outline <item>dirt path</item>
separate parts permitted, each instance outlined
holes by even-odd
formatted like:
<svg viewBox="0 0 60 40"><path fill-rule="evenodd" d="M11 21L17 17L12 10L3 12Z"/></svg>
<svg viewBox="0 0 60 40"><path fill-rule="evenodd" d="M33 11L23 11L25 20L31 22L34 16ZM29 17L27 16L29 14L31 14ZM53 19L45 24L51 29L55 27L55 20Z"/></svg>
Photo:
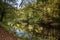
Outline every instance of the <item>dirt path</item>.
<svg viewBox="0 0 60 40"><path fill-rule="evenodd" d="M1 26L0 29L0 40L22 40L14 36L3 28Z"/></svg>

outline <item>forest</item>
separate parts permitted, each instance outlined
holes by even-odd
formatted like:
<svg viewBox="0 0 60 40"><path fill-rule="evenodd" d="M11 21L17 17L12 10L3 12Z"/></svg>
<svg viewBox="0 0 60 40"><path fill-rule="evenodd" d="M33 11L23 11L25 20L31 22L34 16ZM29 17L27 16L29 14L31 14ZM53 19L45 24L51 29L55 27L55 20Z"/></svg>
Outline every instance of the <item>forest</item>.
<svg viewBox="0 0 60 40"><path fill-rule="evenodd" d="M18 3L19 0L2 0L4 1L0 0L0 27L6 28L5 29L9 32L10 32L14 35L22 39L23 40L60 40L60 0L22 0L19 2Z"/></svg>

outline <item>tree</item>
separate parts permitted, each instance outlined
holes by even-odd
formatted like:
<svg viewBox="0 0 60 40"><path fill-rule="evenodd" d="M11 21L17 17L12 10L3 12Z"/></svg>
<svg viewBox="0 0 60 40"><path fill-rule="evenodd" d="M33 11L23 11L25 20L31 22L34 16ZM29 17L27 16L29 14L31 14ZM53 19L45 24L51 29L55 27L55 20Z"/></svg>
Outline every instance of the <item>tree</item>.
<svg viewBox="0 0 60 40"><path fill-rule="evenodd" d="M46 0L42 1L43 0L39 1L41 0L37 0L37 4L36 2L31 4L25 5L27 6L19 10L14 10L16 9L9 7L11 6L6 7L9 9L5 9L4 12L6 13L3 19L3 22L4 24L9 26L9 28L13 28L15 30L23 30L23 31L28 33L29 34L33 34L33 38L34 40L39 39L37 40L41 40L38 38L43 38L41 37L46 38L50 40L51 39L54 40L57 38L57 40L60 36L59 37L60 33L59 35L60 31L59 33L60 28L59 30L60 26L59 28L60 24L60 20L59 22L60 18L60 17L59 13L60 15L59 8L59 4L58 6L59 0L53 0L55 1L51 0L45 1ZM21 5L23 5L25 2L22 1ZM2 12L2 9L0 6L1 10ZM5 6L2 7L5 8ZM36 36L36 39L34 39L35 38ZM25 1L27 0L23 0ZM47 5L48 5L48 6L47 7ZM12 19L13 19L13 20L12 21ZM49 39L49 38L50 38L50 39Z"/></svg>
<svg viewBox="0 0 60 40"><path fill-rule="evenodd" d="M29 31L27 31L29 33L29 32L35 35L35 36L41 36L42 35L44 38L45 36L49 36L49 37L52 36L53 37L53 36L56 37L56 36L59 37L58 35L59 35L59 28L60 28L59 26L60 26L59 24L60 24L58 20L60 18L59 16L59 11L58 11L59 9L58 9L58 5L55 4L58 3L58 0L52 1L52 0L48 0L47 2L42 2L41 1L37 4L36 3L33 3L33 4L26 6L26 8L23 9L23 12L21 11L22 13L26 14L27 18L26 18L27 20L24 21L23 22L27 23L27 26L26 27L29 27L25 29ZM24 19L21 19L24 20ZM58 35L55 34L58 34ZM47 5L49 5L47 6ZM26 10L28 10L26 11ZM46 31L44 32L44 31ZM25 17L25 16L24 16ZM52 32L52 33L51 33ZM57 32L58 32L58 33ZM54 40L54 39L53 39Z"/></svg>

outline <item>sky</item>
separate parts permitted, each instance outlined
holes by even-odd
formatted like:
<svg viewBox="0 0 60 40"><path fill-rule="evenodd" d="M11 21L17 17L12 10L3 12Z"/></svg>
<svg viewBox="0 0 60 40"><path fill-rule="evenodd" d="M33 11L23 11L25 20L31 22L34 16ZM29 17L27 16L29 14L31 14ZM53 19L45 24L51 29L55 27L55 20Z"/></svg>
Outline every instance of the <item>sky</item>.
<svg viewBox="0 0 60 40"><path fill-rule="evenodd" d="M19 8L17 9L21 8L19 6L21 2L21 0L15 0L14 2L7 0L6 1L2 0L5 2L9 4L14 7Z"/></svg>
<svg viewBox="0 0 60 40"><path fill-rule="evenodd" d="M11 5L12 6L17 8L18 9L22 8L23 7L29 3L36 2L38 0L23 0L23 3L22 2L22 0L16 0L12 2L13 1L6 0L5 2ZM20 6L21 3L23 4L21 5ZM3 1L4 1L5 0L3 0Z"/></svg>

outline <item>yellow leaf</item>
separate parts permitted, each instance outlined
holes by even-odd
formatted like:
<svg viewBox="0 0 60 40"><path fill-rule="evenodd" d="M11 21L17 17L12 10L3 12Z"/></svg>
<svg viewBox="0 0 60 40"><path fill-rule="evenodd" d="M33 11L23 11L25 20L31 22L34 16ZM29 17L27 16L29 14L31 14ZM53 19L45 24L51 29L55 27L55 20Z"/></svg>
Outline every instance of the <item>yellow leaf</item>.
<svg viewBox="0 0 60 40"><path fill-rule="evenodd" d="M19 24L16 25L19 27Z"/></svg>
<svg viewBox="0 0 60 40"><path fill-rule="evenodd" d="M39 30L35 29L36 32L39 32L37 31Z"/></svg>
<svg viewBox="0 0 60 40"><path fill-rule="evenodd" d="M51 12L51 8L47 8L48 13L50 13Z"/></svg>
<svg viewBox="0 0 60 40"><path fill-rule="evenodd" d="M33 29L33 26L32 25L29 25L28 29L31 29L29 30Z"/></svg>

